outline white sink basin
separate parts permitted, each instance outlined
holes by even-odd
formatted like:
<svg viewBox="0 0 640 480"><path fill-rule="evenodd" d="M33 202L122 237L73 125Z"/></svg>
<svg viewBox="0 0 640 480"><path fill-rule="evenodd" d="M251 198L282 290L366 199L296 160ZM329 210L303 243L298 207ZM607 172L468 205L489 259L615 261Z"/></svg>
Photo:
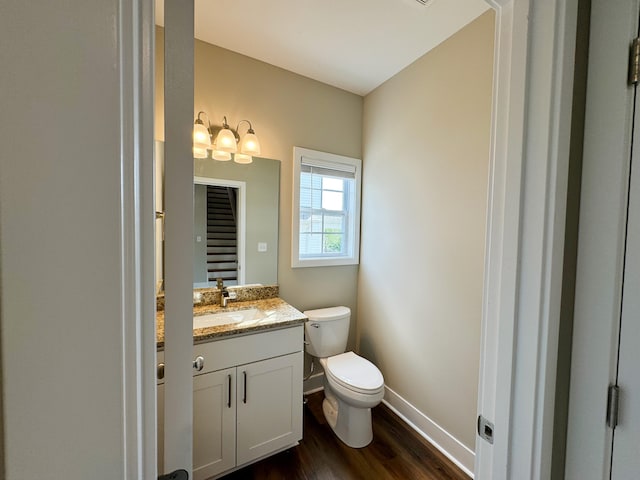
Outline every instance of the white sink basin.
<svg viewBox="0 0 640 480"><path fill-rule="evenodd" d="M241 323L247 321L260 320L266 317L265 313L262 310L255 308L232 311L227 311L216 313L197 316L193 317L193 327L194 329L211 327L216 326Z"/></svg>

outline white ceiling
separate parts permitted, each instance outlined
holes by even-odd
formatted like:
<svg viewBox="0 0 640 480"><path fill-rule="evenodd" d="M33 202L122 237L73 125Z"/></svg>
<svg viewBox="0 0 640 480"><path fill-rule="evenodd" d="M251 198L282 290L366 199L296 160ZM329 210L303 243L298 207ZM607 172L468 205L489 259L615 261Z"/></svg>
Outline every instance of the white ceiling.
<svg viewBox="0 0 640 480"><path fill-rule="evenodd" d="M484 0L430 0L425 7L415 0L195 0L195 38L265 62L360 95L365 95L459 30L489 8ZM163 0L156 0L157 24L164 25Z"/></svg>

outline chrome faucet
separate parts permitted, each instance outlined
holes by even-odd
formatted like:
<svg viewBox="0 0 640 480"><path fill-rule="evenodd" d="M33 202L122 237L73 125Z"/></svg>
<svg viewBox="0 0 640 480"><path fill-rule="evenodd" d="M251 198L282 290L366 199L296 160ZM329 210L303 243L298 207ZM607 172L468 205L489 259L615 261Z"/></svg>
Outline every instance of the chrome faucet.
<svg viewBox="0 0 640 480"><path fill-rule="evenodd" d="M226 287L224 286L222 278L218 278L216 279L217 283L217 288L220 292L220 306L222 307L226 307L229 299L229 293Z"/></svg>
<svg viewBox="0 0 640 480"><path fill-rule="evenodd" d="M220 306L223 307L227 307L227 306L229 299L229 293L226 289L226 286L221 293L220 302Z"/></svg>
<svg viewBox="0 0 640 480"><path fill-rule="evenodd" d="M227 307L229 301L236 298L236 293L229 292L223 284L222 278L217 278L217 287L220 292L220 307Z"/></svg>

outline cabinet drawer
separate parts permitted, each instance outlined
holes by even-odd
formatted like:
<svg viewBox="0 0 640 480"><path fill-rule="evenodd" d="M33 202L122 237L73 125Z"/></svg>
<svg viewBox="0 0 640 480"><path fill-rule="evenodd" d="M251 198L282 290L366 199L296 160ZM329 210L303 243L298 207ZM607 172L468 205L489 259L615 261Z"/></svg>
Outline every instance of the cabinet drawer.
<svg viewBox="0 0 640 480"><path fill-rule="evenodd" d="M200 344L194 346L194 357L200 356L204 357L204 369L196 374L202 374L212 371L219 370L242 364L250 363L303 350L303 326L300 325L283 329L267 331Z"/></svg>

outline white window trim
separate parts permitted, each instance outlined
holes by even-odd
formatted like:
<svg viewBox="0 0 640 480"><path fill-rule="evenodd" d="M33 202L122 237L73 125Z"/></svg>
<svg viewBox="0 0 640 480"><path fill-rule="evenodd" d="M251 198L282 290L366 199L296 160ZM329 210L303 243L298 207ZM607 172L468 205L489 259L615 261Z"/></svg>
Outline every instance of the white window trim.
<svg viewBox="0 0 640 480"><path fill-rule="evenodd" d="M292 238L291 261L292 268L324 266L355 265L359 264L360 222L361 194L361 179L362 161L358 159L294 146L293 153L293 185L292 218ZM299 259L299 239L300 233L299 229L300 207L300 172L303 158L312 159L318 163L338 166L343 165L355 168L355 203L353 237L353 252L351 256L331 257L320 257L303 259Z"/></svg>

